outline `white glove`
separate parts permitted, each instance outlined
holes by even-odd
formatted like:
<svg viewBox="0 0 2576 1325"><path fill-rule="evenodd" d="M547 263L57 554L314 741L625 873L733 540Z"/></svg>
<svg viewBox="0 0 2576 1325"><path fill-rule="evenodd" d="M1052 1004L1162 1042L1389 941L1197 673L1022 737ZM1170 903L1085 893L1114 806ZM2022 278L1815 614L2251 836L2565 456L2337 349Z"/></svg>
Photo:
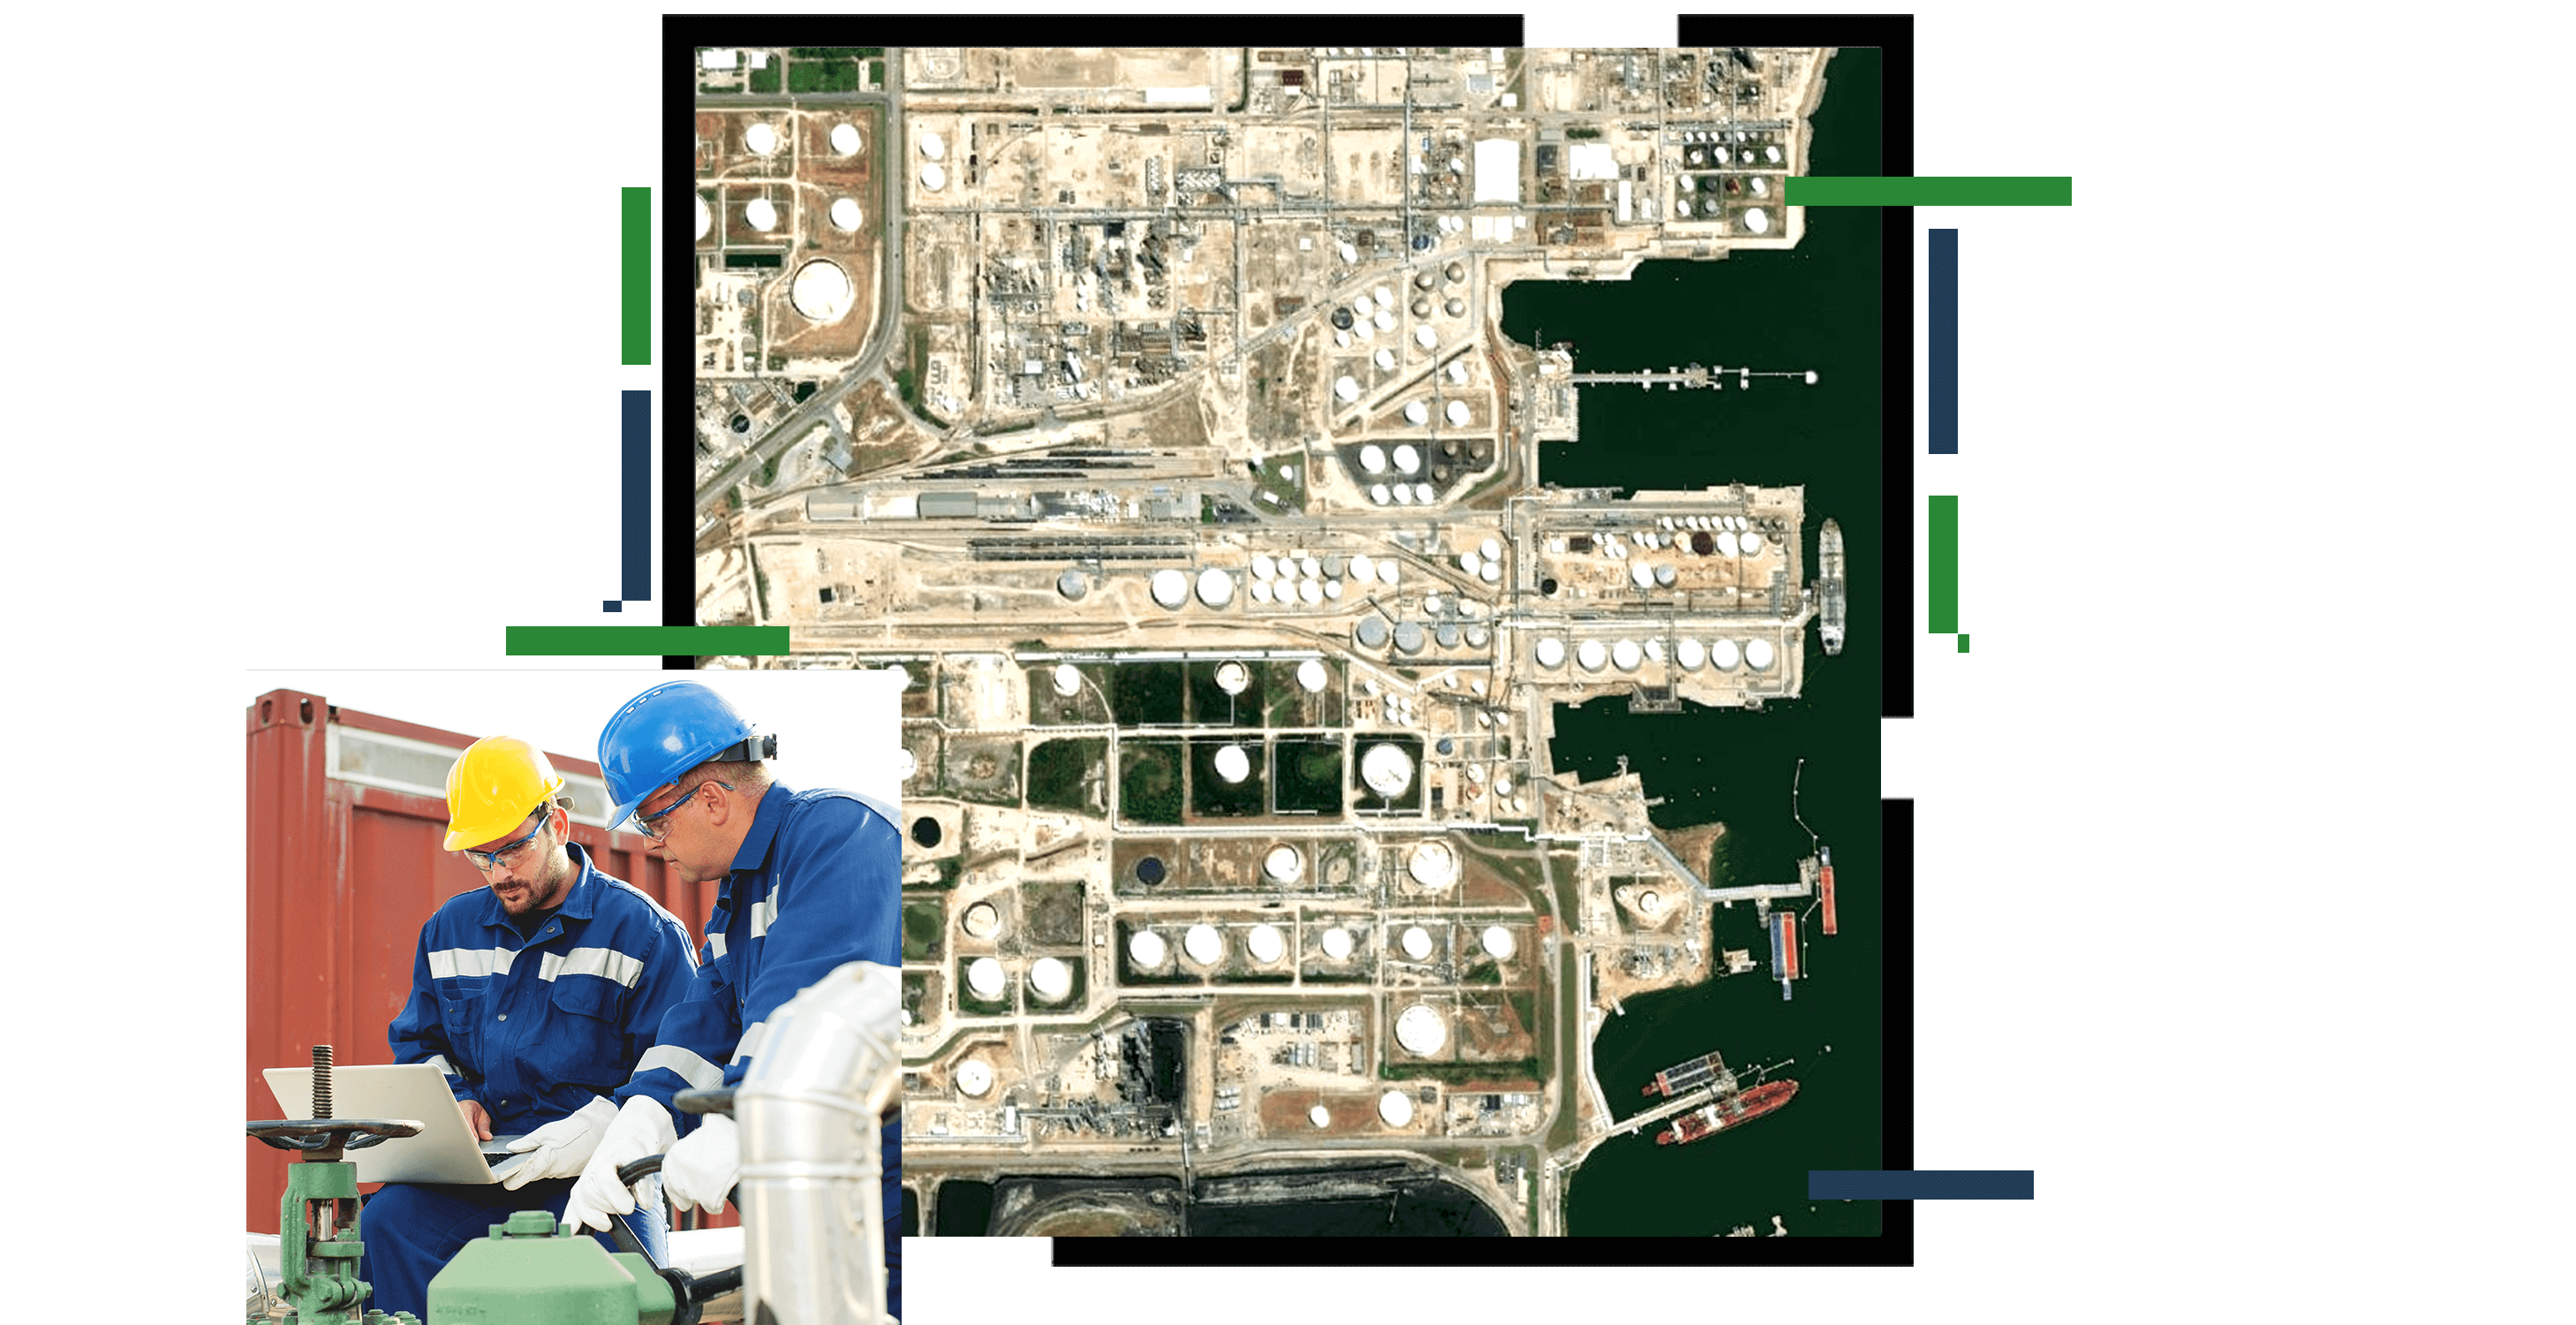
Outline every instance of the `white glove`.
<svg viewBox="0 0 2576 1325"><path fill-rule="evenodd" d="M564 1223L605 1232L612 1216L633 1212L637 1208L631 1191L616 1175L620 1167L635 1160L670 1150L676 1131L668 1111L654 1099L639 1095L628 1099L594 1149L564 1209Z"/></svg>
<svg viewBox="0 0 2576 1325"><path fill-rule="evenodd" d="M515 1190L534 1180L578 1176L601 1138L618 1115L613 1102L597 1096L572 1115L540 1127L517 1139L511 1146L512 1156L493 1166L492 1173L505 1188Z"/></svg>
<svg viewBox="0 0 2576 1325"><path fill-rule="evenodd" d="M735 1120L722 1114L706 1114L698 1128L667 1151L661 1172L666 1196L678 1210L701 1207L712 1215L725 1205L728 1192L735 1185L740 1165L740 1148Z"/></svg>

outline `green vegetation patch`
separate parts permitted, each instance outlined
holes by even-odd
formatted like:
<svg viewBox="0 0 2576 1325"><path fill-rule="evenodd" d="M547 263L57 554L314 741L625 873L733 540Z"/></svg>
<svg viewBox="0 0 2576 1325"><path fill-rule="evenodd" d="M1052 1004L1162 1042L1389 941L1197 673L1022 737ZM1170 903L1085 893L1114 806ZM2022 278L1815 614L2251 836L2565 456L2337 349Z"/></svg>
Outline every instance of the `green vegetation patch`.
<svg viewBox="0 0 2576 1325"><path fill-rule="evenodd" d="M1034 809L1053 809L1079 813L1098 813L1102 808L1086 788L1103 775L1108 743L1105 738L1077 738L1040 742L1028 755L1027 804Z"/></svg>
<svg viewBox="0 0 2576 1325"><path fill-rule="evenodd" d="M915 898L907 896L902 903L903 927L903 960L907 962L937 960L942 954L945 920L945 905L939 898Z"/></svg>
<svg viewBox="0 0 2576 1325"><path fill-rule="evenodd" d="M800 56L789 62L787 81L789 91L796 93L830 93L853 92L859 88L859 69L856 61L845 59L813 59Z"/></svg>
<svg viewBox="0 0 2576 1325"><path fill-rule="evenodd" d="M1183 723L1183 666L1179 661L1120 664L1113 672L1109 690L1113 718L1120 726L1167 725Z"/></svg>
<svg viewBox="0 0 2576 1325"><path fill-rule="evenodd" d="M1308 471L1304 452L1299 450L1265 458L1252 465L1255 492L1253 502L1256 509L1264 513L1302 512L1306 505Z"/></svg>
<svg viewBox="0 0 2576 1325"><path fill-rule="evenodd" d="M1122 821L1132 823L1174 825L1182 823L1184 746L1179 740L1127 741L1120 745L1120 808Z"/></svg>
<svg viewBox="0 0 2576 1325"><path fill-rule="evenodd" d="M1273 742L1273 764L1276 774L1276 811L1285 814L1339 814L1343 807L1342 744L1337 740L1323 738L1283 738Z"/></svg>
<svg viewBox="0 0 2576 1325"><path fill-rule="evenodd" d="M772 58L762 67L751 70L748 76L748 90L754 94L774 94L780 91L783 60Z"/></svg>
<svg viewBox="0 0 2576 1325"><path fill-rule="evenodd" d="M929 974L922 972L905 972L902 977L902 1007L910 1016L912 1024L921 1024L927 1020L931 1010L928 1005Z"/></svg>
<svg viewBox="0 0 2576 1325"><path fill-rule="evenodd" d="M883 56L883 48L871 47L850 47L817 46L791 48L790 54L797 59L829 60L836 59L861 59Z"/></svg>

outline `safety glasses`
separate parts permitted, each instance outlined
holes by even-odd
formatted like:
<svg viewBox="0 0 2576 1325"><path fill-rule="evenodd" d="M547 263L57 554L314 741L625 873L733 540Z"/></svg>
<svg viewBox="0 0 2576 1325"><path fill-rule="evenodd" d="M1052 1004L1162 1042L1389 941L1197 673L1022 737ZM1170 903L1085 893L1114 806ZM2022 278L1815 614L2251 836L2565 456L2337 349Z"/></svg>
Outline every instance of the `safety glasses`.
<svg viewBox="0 0 2576 1325"><path fill-rule="evenodd" d="M634 821L638 830L650 840L661 841L668 830L667 818L683 806L697 799L697 792L708 785L721 786L730 791L732 786L719 781L709 780L675 800L662 810L649 815L635 815Z"/></svg>
<svg viewBox="0 0 2576 1325"><path fill-rule="evenodd" d="M496 865L512 864L547 826L551 819L551 806L538 811L538 821L527 835L488 852L464 848L463 853L479 870L488 871Z"/></svg>

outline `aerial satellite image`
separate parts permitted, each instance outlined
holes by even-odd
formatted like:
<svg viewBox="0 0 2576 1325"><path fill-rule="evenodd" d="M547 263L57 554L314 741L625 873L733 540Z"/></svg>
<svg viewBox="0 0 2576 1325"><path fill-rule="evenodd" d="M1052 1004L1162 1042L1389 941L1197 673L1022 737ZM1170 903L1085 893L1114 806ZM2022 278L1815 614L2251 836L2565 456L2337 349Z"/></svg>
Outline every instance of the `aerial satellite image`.
<svg viewBox="0 0 2576 1325"><path fill-rule="evenodd" d="M691 266L697 622L789 627L794 652L758 666L900 669L904 679L905 1235L1349 1234L1875 1236L1878 1203L1809 1201L1806 1171L1882 1167L1882 874L1879 856L1880 260L1876 220L1785 206L1785 183L1834 151L1876 174L1879 52L1800 49L695 47Z"/></svg>

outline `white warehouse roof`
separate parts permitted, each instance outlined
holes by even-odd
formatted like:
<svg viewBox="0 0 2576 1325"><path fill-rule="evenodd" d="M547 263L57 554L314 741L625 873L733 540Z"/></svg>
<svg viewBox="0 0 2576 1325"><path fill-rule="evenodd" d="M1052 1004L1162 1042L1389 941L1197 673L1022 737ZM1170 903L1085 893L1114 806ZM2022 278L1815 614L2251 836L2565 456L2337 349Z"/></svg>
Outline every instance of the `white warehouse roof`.
<svg viewBox="0 0 2576 1325"><path fill-rule="evenodd" d="M1509 139L1484 139L1474 145L1474 201L1479 204L1491 202L1518 203L1521 197L1519 168L1520 143Z"/></svg>

